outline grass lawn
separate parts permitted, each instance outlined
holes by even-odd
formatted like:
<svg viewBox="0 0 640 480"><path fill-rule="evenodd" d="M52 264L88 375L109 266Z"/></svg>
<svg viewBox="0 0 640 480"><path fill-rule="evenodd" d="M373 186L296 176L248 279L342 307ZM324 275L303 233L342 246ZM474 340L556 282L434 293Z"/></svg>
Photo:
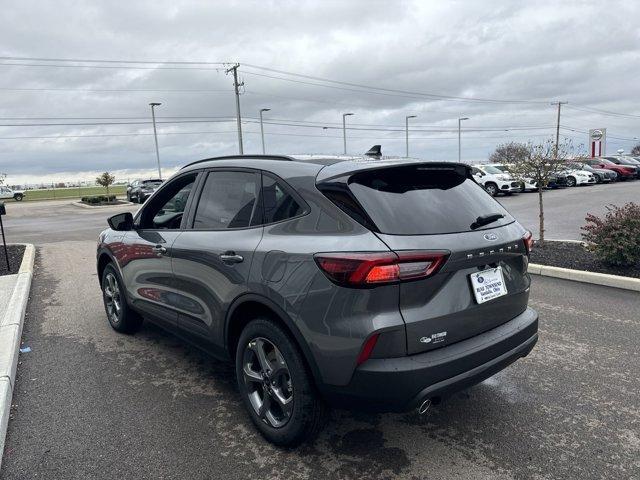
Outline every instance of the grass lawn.
<svg viewBox="0 0 640 480"><path fill-rule="evenodd" d="M26 190L23 201L36 201L43 200L66 199L78 199L84 196L101 195L106 195L106 190L104 187L96 186L91 186L87 187L77 187L53 189L48 189ZM117 185L109 188L109 194L124 195L126 192L126 185ZM7 199L7 201L15 201L11 200Z"/></svg>

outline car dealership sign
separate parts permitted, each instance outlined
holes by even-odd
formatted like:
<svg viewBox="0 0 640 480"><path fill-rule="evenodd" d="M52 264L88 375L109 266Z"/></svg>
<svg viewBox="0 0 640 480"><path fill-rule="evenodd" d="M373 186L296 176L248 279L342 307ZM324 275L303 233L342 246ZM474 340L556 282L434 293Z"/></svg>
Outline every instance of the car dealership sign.
<svg viewBox="0 0 640 480"><path fill-rule="evenodd" d="M593 129L589 130L589 138L590 150L591 157L601 156L606 154L606 128L600 129Z"/></svg>

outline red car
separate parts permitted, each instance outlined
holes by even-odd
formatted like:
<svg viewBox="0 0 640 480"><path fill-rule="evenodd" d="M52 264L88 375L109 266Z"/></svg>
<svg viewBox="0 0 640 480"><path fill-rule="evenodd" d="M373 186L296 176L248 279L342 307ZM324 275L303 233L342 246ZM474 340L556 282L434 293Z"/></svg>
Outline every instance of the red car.
<svg viewBox="0 0 640 480"><path fill-rule="evenodd" d="M609 160L602 158L595 158L591 159L588 159L584 162L594 168L602 168L614 171L618 174L618 180L623 180L632 179L636 177L636 168L631 166L623 165L618 165L614 163Z"/></svg>

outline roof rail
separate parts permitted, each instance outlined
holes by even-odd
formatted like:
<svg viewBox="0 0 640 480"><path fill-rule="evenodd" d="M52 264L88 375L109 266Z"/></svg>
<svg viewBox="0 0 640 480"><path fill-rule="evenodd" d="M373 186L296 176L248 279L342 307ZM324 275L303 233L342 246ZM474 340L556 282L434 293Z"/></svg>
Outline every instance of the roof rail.
<svg viewBox="0 0 640 480"><path fill-rule="evenodd" d="M289 157L282 155L263 155L257 154L255 155L232 155L216 157L208 158L195 161L187 164L181 167L181 170L187 167L197 164L210 161L226 160L233 159L241 159L264 160L294 161Z"/></svg>

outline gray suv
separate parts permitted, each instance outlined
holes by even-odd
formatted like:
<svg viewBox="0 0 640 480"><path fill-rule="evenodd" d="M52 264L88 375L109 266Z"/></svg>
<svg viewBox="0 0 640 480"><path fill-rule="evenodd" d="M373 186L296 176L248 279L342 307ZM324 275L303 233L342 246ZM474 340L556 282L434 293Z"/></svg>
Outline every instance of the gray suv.
<svg viewBox="0 0 640 480"><path fill-rule="evenodd" d="M456 391L482 381L530 352L537 340L538 316L527 304L531 285L527 268L532 236L473 180L469 165L402 159L260 156L235 156L203 160L187 165L158 189L134 217L130 212L110 217L109 228L100 234L97 252L97 267L108 319L115 331L133 333L145 317L216 356L235 361L239 393L254 424L269 441L281 445L294 445L314 436L320 430L329 405L377 411L422 410Z"/></svg>

